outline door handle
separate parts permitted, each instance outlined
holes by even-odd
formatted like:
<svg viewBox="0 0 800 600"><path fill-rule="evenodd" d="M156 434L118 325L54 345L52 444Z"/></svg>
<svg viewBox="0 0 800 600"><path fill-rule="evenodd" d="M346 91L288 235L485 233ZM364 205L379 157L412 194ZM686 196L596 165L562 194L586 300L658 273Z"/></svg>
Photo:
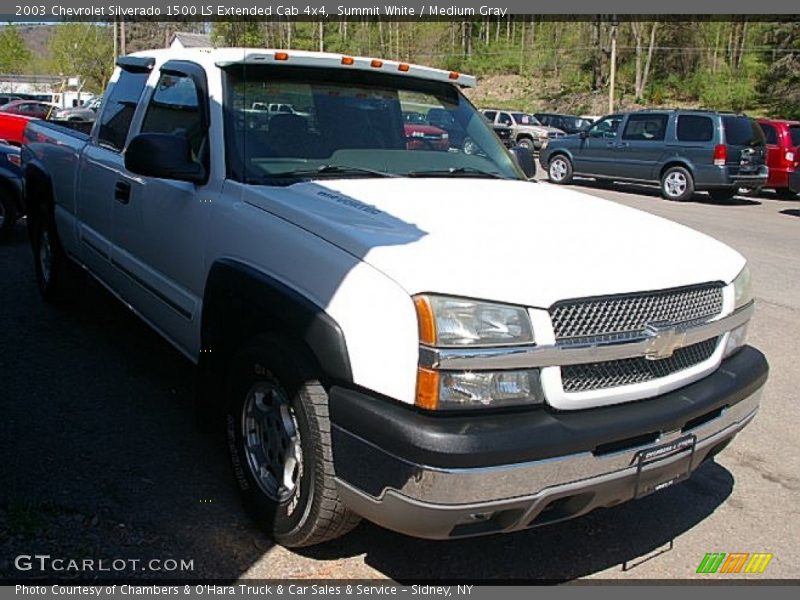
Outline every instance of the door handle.
<svg viewBox="0 0 800 600"><path fill-rule="evenodd" d="M123 204L128 204L130 200L131 188L130 183L123 181L117 181L115 185L114 192L114 199Z"/></svg>

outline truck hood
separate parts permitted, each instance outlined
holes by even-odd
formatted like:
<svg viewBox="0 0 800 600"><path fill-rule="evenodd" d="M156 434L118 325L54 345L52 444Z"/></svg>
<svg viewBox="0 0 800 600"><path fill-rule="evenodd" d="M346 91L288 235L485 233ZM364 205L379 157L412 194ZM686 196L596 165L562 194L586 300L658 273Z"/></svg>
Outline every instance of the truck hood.
<svg viewBox="0 0 800 600"><path fill-rule="evenodd" d="M247 187L242 200L294 223L354 255L390 277L410 293L431 292L542 307L562 299L660 289L713 281L731 282L746 263L743 257L718 241L676 223L596 197L543 183L469 178L390 178L372 179L320 180L279 188Z"/></svg>

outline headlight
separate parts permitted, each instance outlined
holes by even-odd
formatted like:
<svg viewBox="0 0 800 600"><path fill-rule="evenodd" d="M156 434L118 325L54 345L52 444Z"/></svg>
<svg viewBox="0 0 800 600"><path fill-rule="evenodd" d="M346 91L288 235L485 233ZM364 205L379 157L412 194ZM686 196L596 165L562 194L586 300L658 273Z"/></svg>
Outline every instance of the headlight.
<svg viewBox="0 0 800 600"><path fill-rule="evenodd" d="M734 296L735 300L734 304L734 308L737 309L747 304L753 300L751 276L749 268L745 266L733 282L734 290Z"/></svg>
<svg viewBox="0 0 800 600"><path fill-rule="evenodd" d="M734 292L734 309L738 309L750 303L753 299L751 277L749 269L746 265L733 282ZM745 345L747 337L747 332L749 323L745 323L730 332L729 332L723 354L723 358L727 358L735 353Z"/></svg>
<svg viewBox="0 0 800 600"><path fill-rule="evenodd" d="M414 298L418 316L421 343L430 346L441 347L493 347L534 343L534 336L527 310L522 307L441 296L422 295ZM544 402L537 369L498 371L443 371L421 367L418 371L416 403L419 407L434 410L486 408L536 404Z"/></svg>
<svg viewBox="0 0 800 600"><path fill-rule="evenodd" d="M427 295L421 295L414 299L419 321L421 343L442 347L485 346L534 343L534 339L530 321L526 308L464 299Z"/></svg>

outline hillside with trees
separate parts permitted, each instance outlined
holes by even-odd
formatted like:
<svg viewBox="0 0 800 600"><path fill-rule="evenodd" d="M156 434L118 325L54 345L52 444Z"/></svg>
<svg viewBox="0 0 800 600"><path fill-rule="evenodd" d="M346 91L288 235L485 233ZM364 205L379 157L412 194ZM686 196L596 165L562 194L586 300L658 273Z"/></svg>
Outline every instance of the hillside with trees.
<svg viewBox="0 0 800 600"><path fill-rule="evenodd" d="M800 23L752 21L742 15L727 21L613 21L609 18L579 21L560 21L532 16L507 18L483 18L466 21L377 21L370 19L317 22L247 21L205 23L147 22L127 23L123 47L128 52L149 47L164 47L172 31L208 31L217 45L238 45L332 51L399 59L477 74L483 84L471 94L476 101L508 106L597 114L607 112L613 38L616 42L615 105L617 109L644 106L696 106L800 118ZM66 23L41 27L50 30L45 52L35 50L27 43L31 28L7 26L0 29L0 71L81 74L97 92L109 76L113 60L113 29L109 24Z"/></svg>

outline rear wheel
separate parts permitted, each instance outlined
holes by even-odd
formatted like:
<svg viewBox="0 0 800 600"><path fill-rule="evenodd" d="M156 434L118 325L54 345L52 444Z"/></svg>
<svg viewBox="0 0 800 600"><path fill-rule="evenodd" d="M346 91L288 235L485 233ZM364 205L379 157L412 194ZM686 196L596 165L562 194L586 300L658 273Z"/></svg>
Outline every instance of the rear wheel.
<svg viewBox="0 0 800 600"><path fill-rule="evenodd" d="M54 302L62 300L66 294L65 289L65 272L68 267L68 261L59 240L52 216L44 207L38 218L29 221L29 226L33 228L31 237L36 281L41 295L47 302Z"/></svg>
<svg viewBox="0 0 800 600"><path fill-rule="evenodd" d="M4 189L0 188L0 241L7 239L11 234L17 219L17 211L14 200Z"/></svg>
<svg viewBox="0 0 800 600"><path fill-rule="evenodd" d="M359 518L342 504L336 487L331 442L331 428L328 411L328 395L298 347L277 336L261 335L234 356L229 375L226 427L233 471L245 505L258 524L277 542L288 547L310 546L344 535L358 524Z"/></svg>
<svg viewBox="0 0 800 600"><path fill-rule="evenodd" d="M662 176L661 183L661 192L663 197L668 200L677 201L685 201L691 198L694 192L694 182L691 174L686 168L679 166L673 166L666 170Z"/></svg>
<svg viewBox="0 0 800 600"><path fill-rule="evenodd" d="M729 189L713 189L708 191L708 192L712 199L716 202L722 202L727 201L733 198L737 193L739 189L733 188Z"/></svg>
<svg viewBox="0 0 800 600"><path fill-rule="evenodd" d="M548 167L548 176L550 181L557 184L567 184L572 180L573 174L573 167L571 161L565 156L560 154L551 158Z"/></svg>

